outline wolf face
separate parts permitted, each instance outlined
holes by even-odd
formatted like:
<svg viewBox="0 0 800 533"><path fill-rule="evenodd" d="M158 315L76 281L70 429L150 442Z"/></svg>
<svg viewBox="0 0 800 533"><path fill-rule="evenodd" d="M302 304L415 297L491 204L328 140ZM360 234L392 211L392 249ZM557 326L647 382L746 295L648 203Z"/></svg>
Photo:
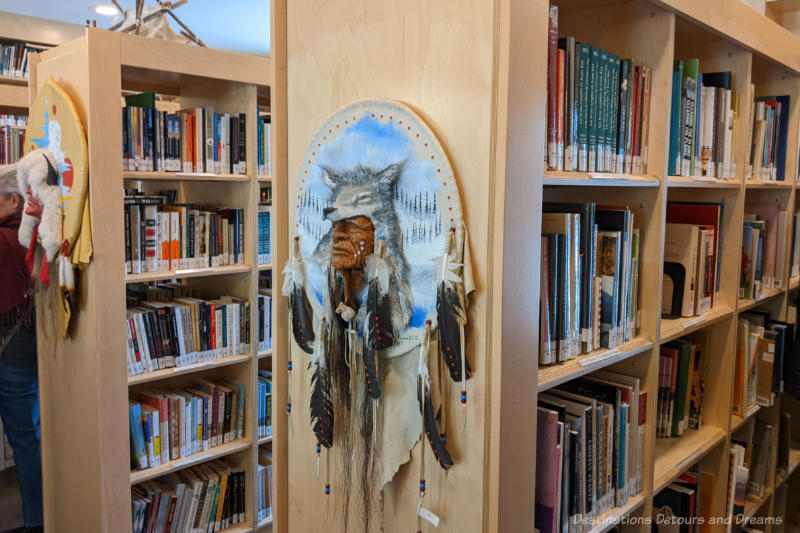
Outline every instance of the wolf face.
<svg viewBox="0 0 800 533"><path fill-rule="evenodd" d="M399 162L380 170L358 165L344 173L322 165L322 181L331 190L331 204L322 210L324 218L333 222L360 217L368 218L374 227L374 239L383 238L386 243L386 254L385 258L391 269L393 320L394 329L398 333L406 327L412 312L412 304L411 291L408 282L409 266L402 247L402 236L398 218L393 201L393 188L400 176L405 162ZM334 251L333 228L319 242L314 253L316 260L323 264L330 263L331 255Z"/></svg>

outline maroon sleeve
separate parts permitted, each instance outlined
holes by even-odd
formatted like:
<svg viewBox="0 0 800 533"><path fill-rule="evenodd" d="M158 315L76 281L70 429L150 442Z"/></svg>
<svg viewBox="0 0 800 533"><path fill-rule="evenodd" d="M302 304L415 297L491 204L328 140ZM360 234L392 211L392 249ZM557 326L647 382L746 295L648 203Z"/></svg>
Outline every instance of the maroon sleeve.
<svg viewBox="0 0 800 533"><path fill-rule="evenodd" d="M30 274L25 264L26 249L18 243L17 230L9 228L0 228L0 314L6 313L15 308L22 302L30 279Z"/></svg>

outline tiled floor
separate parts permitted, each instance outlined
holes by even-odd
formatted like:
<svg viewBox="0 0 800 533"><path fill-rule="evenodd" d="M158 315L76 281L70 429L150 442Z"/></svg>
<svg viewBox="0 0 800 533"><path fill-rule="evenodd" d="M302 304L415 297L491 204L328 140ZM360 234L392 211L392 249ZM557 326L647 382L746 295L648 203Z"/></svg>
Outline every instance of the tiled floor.
<svg viewBox="0 0 800 533"><path fill-rule="evenodd" d="M12 467L4 470L0 472L0 531L19 527L23 525L20 496L19 494L16 469Z"/></svg>

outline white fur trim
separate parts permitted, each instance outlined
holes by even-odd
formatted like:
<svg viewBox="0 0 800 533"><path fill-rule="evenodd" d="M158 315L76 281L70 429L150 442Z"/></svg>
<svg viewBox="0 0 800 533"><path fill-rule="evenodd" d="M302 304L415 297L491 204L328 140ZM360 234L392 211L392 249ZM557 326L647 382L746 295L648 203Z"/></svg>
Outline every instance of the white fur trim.
<svg viewBox="0 0 800 533"><path fill-rule="evenodd" d="M62 242L62 212L61 191L59 185L51 186L47 184L48 165L45 158L49 159L54 168L58 166L51 153L46 150L34 150L24 157L17 163L17 175L18 185L27 202L26 188L30 184L32 195L42 201L43 207L41 220L23 213L19 234L20 243L26 248L30 243L34 228L38 223L41 243L48 260L52 262L58 255Z"/></svg>

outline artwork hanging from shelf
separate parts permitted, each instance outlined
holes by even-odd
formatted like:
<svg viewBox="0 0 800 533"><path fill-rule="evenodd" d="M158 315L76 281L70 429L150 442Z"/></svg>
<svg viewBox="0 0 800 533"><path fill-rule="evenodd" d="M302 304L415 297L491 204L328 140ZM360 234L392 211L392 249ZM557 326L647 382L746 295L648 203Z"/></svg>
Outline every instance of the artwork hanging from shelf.
<svg viewBox="0 0 800 533"><path fill-rule="evenodd" d="M444 433L447 416L457 416L447 405L452 397L459 404L467 405L467 379L471 376L465 342L468 295L474 289L465 227L455 176L445 152L427 125L407 105L387 100L363 100L345 106L328 119L312 139L301 168L294 204L294 241L285 272L283 291L290 299L293 336L298 347L310 357L295 372L308 368L311 424L318 443L316 447L318 470L326 477L325 494L341 490L347 503L350 491L357 487L365 520L368 524L376 496L410 458L410 451L421 441L420 502L425 494L425 463L447 469L455 464ZM332 448L350 467L331 477L327 455ZM350 457L359 458L355 469ZM323 452L325 468L319 469Z"/></svg>
<svg viewBox="0 0 800 533"><path fill-rule="evenodd" d="M25 197L26 206L19 232L20 243L28 249L27 263L32 274L35 244L40 241L44 253L38 275L44 284L49 284L49 262L57 262L60 300L58 331L62 337L66 337L73 304L72 292L74 288L74 267L84 268L90 262L92 247L88 194L88 153L85 130L71 97L49 76L30 109L24 154L17 167L18 184Z"/></svg>

